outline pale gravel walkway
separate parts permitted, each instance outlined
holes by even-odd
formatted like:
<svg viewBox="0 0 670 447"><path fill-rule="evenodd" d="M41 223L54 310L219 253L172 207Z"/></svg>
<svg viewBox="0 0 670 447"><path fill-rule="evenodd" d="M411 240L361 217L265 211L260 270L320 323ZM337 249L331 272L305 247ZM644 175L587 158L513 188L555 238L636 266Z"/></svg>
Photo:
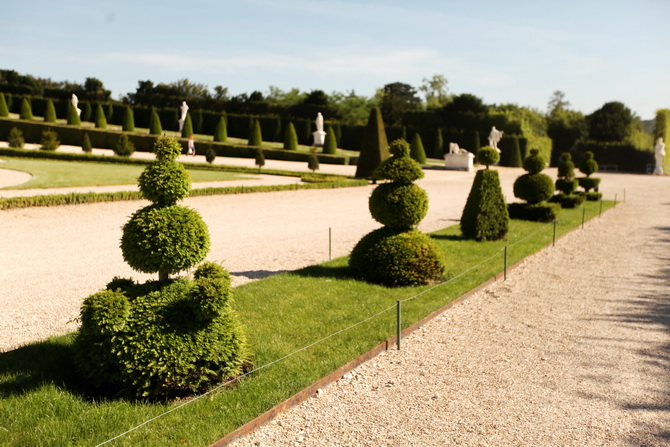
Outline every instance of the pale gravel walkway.
<svg viewBox="0 0 670 447"><path fill-rule="evenodd" d="M507 282L498 282L424 326L404 342L402 351L393 350L368 362L317 395L231 446L499 446L670 446L670 237L670 178L626 176L628 201L557 242L557 246L530 258L508 276Z"/></svg>

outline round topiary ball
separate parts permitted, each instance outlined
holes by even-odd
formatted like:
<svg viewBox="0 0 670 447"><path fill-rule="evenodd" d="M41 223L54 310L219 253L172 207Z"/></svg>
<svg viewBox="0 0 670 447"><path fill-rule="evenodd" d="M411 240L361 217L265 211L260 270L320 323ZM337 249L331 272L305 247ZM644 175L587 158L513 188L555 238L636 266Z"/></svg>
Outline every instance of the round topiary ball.
<svg viewBox="0 0 670 447"><path fill-rule="evenodd" d="M476 155L476 159L477 163L487 166L494 165L500 161L500 153L495 149L489 146L486 146L479 149Z"/></svg>
<svg viewBox="0 0 670 447"><path fill-rule="evenodd" d="M417 225L426 215L428 208L428 197L426 192L421 188L414 184L390 183L378 185L371 195L369 201L369 207L372 217L382 224L388 227L398 229L409 229Z"/></svg>
<svg viewBox="0 0 670 447"><path fill-rule="evenodd" d="M410 148L407 142L401 138L390 143L389 150L393 156L381 163L374 173L374 177L378 179L387 179L397 183L409 184L424 177L423 171L419 163L410 157Z"/></svg>
<svg viewBox="0 0 670 447"><path fill-rule="evenodd" d="M178 205L164 207L155 205L151 205L137 211L124 226L121 242L121 247L125 261L134 269L141 272L150 273L158 272L166 274L172 274L191 267L204 259L210 247L210 240L207 226L196 211L186 207Z"/></svg>
<svg viewBox="0 0 670 447"><path fill-rule="evenodd" d="M373 231L362 238L354 248L350 256L349 265L355 276L372 283L393 287L422 285L439 282L443 277L444 266L440 252L430 237L415 229L407 231L396 230L384 227Z"/></svg>
<svg viewBox="0 0 670 447"><path fill-rule="evenodd" d="M200 265L194 274L193 286L191 290L191 295L193 299L193 313L199 321L205 321L210 320L219 316L229 302L231 289L231 282L229 273L219 265L211 262L207 262Z"/></svg>
<svg viewBox="0 0 670 447"><path fill-rule="evenodd" d="M171 205L184 198L189 194L191 186L190 175L183 165L175 161L161 161L150 164L140 175L138 181L140 191L145 198L157 204L164 205Z"/></svg>
<svg viewBox="0 0 670 447"><path fill-rule="evenodd" d="M597 162L595 161L593 151L586 151L584 154L584 158L579 166L579 170L583 173L588 177L592 174L598 171L599 167Z"/></svg>
<svg viewBox="0 0 670 447"><path fill-rule="evenodd" d="M574 163L572 162L570 153L565 152L561 155L558 167L558 177L566 179L572 179L574 176Z"/></svg>
<svg viewBox="0 0 670 447"><path fill-rule="evenodd" d="M81 313L82 324L95 329L96 334L110 334L116 331L122 330L125 326L130 310L130 304L128 299L123 292L111 290L104 290L86 298L82 304Z"/></svg>
<svg viewBox="0 0 670 447"><path fill-rule="evenodd" d="M513 190L515 197L525 200L530 204L540 203L549 199L554 193L554 183L550 177L544 174L532 174L528 173L518 177L514 183Z"/></svg>
<svg viewBox="0 0 670 447"><path fill-rule="evenodd" d="M523 161L523 168L530 174L537 174L541 172L545 168L546 164L546 160L539 155L539 151L536 149L532 149L529 156Z"/></svg>
<svg viewBox="0 0 670 447"><path fill-rule="evenodd" d="M154 152L158 161L174 161L178 158L182 151L182 148L176 138L172 137L165 136L161 136L155 141L153 153Z"/></svg>

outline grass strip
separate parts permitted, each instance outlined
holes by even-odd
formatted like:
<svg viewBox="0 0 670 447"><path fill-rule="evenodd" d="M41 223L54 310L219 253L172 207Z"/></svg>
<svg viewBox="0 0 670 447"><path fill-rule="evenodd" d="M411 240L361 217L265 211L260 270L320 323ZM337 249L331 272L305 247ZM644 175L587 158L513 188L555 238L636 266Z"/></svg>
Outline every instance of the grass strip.
<svg viewBox="0 0 670 447"><path fill-rule="evenodd" d="M156 445L208 445L291 396L337 368L360 355L395 333L395 315L392 309L397 300L403 300L403 327L408 326L467 292L502 271L504 246L508 245L508 266L552 243L554 225L512 220L506 241L476 242L462 239L458 226L452 226L431 234L444 254L449 279L439 287L433 286L391 289L354 280L349 276L346 257L236 287L234 306L247 330L256 368L284 359L246 377L232 385L178 408L183 402L149 402L122 400L99 400L81 393L73 363L72 334L34 343L0 355L0 444L53 446L74 445L98 445L153 418L158 418L116 439L111 445L119 446ZM598 216L600 202L587 202L581 207L561 212L556 228L557 238L580 226L584 207L587 220ZM614 206L613 202L607 201L602 203L604 210Z"/></svg>

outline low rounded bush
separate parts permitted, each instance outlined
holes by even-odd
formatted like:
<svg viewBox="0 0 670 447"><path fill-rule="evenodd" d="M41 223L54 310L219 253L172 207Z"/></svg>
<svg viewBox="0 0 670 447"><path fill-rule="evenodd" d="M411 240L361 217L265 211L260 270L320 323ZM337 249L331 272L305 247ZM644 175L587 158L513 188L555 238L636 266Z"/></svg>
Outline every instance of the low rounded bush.
<svg viewBox="0 0 670 447"><path fill-rule="evenodd" d="M366 281L391 287L424 285L439 282L444 276L444 265L438 249L430 237L415 229L404 231L384 227L373 231L362 238L353 249L350 256L349 265L354 275Z"/></svg>
<svg viewBox="0 0 670 447"><path fill-rule="evenodd" d="M194 309L197 319L203 321L212 319L218 316L224 311L225 305L229 302L231 287L231 281L229 273L222 267L215 263L207 262L198 267L194 275L193 287L190 294L195 301Z"/></svg>
<svg viewBox="0 0 670 447"><path fill-rule="evenodd" d="M594 190L597 192L599 185L601 181L601 178L591 177L581 177L577 179L580 186L587 192Z"/></svg>
<svg viewBox="0 0 670 447"><path fill-rule="evenodd" d="M50 130L42 131L42 137L40 141L40 150L49 151L54 151L60 146L60 142L58 138L58 134L54 131Z"/></svg>
<svg viewBox="0 0 670 447"><path fill-rule="evenodd" d="M508 206L509 218L514 219L541 222L551 222L556 219L557 216L560 209L560 205L553 203L543 202L545 203L528 204L530 203L510 203Z"/></svg>
<svg viewBox="0 0 670 447"><path fill-rule="evenodd" d="M8 146L11 148L23 148L25 141L22 131L16 128L17 127L12 127L8 135Z"/></svg>
<svg viewBox="0 0 670 447"><path fill-rule="evenodd" d="M541 172L545 168L546 164L546 160L539 155L539 150L535 149L531 149L529 156L524 159L523 164L523 168L530 174L537 174Z"/></svg>
<svg viewBox="0 0 670 447"><path fill-rule="evenodd" d="M171 205L184 198L189 194L191 186L190 175L180 162L172 161L159 161L147 166L140 175L138 181L140 191L145 198L159 205Z"/></svg>
<svg viewBox="0 0 670 447"><path fill-rule="evenodd" d="M117 143L114 149L114 153L118 156L123 156L128 157L132 155L135 150L133 143L131 142L126 134L122 134L117 141Z"/></svg>
<svg viewBox="0 0 670 447"><path fill-rule="evenodd" d="M104 290L86 298L82 304L81 313L82 324L86 325L98 331L100 335L107 334L122 330L125 326L129 312L130 306L129 300L123 292L114 290Z"/></svg>
<svg viewBox="0 0 670 447"><path fill-rule="evenodd" d="M498 171L486 169L477 171L460 220L460 226L463 236L468 239L483 240L497 240L502 238L507 234L509 226L509 218L504 196L501 188Z"/></svg>
<svg viewBox="0 0 670 447"><path fill-rule="evenodd" d="M575 208L583 203L586 197L578 194L568 194L560 193L553 196L549 201L553 203L557 203L560 204L561 208L567 209L571 209Z"/></svg>
<svg viewBox="0 0 670 447"><path fill-rule="evenodd" d="M417 225L426 215L428 208L428 197L426 192L421 188L414 184L386 183L378 186L371 195L369 201L369 208L372 216L375 220L388 227L398 229L409 229Z"/></svg>
<svg viewBox="0 0 670 447"><path fill-rule="evenodd" d="M151 205L137 211L124 226L121 242L121 247L124 259L132 268L140 272L151 273L158 272L172 274L188 268L203 260L209 250L210 244L209 232L205 223L196 211L186 207L178 205L167 206Z"/></svg>
<svg viewBox="0 0 670 447"><path fill-rule="evenodd" d="M595 161L593 151L585 151L583 159L579 166L579 170L583 173L588 177L592 174L598 171L599 167L597 162Z"/></svg>
<svg viewBox="0 0 670 447"><path fill-rule="evenodd" d="M589 201L598 201L602 199L602 193L596 192L587 192L585 195L586 200Z"/></svg>
<svg viewBox="0 0 670 447"><path fill-rule="evenodd" d="M211 147L211 144L206 151L205 154L205 159L208 163L212 164L216 158L217 154L215 149Z"/></svg>
<svg viewBox="0 0 670 447"><path fill-rule="evenodd" d="M562 192L567 195L571 194L577 189L578 183L576 179L558 178L555 183L555 189Z"/></svg>
<svg viewBox="0 0 670 447"><path fill-rule="evenodd" d="M489 146L484 146L477 151L476 158L476 162L487 167L494 165L500 161L500 153L495 149Z"/></svg>
<svg viewBox="0 0 670 447"><path fill-rule="evenodd" d="M513 190L515 197L519 198L526 201L530 204L536 204L548 200L554 194L554 183L550 177L542 173L530 174L531 173L522 175L516 179L513 185Z"/></svg>

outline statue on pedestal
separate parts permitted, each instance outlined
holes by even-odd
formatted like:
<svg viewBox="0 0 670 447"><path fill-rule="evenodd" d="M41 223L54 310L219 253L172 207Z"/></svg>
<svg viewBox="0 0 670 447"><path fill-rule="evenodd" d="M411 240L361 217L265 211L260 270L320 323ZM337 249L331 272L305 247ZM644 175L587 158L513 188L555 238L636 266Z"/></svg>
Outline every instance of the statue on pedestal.
<svg viewBox="0 0 670 447"><path fill-rule="evenodd" d="M503 131L500 131L494 126L493 125L490 133L488 137L489 145L491 147L495 149L500 153L501 152L497 145L498 143L501 139L504 133Z"/></svg>
<svg viewBox="0 0 670 447"><path fill-rule="evenodd" d="M663 175L663 162L665 155L665 145L662 137L658 137L655 147L655 169L653 173L657 175Z"/></svg>
<svg viewBox="0 0 670 447"><path fill-rule="evenodd" d="M314 140L313 146L322 147L324 144L326 133L323 129L324 123L323 117L320 111L318 113L315 121L317 130L312 133Z"/></svg>
<svg viewBox="0 0 670 447"><path fill-rule="evenodd" d="M71 99L72 106L73 106L76 111L78 116L82 115L81 114L81 110L82 109L78 108L78 97L73 92Z"/></svg>
<svg viewBox="0 0 670 447"><path fill-rule="evenodd" d="M183 101L180 107L181 113L181 117L178 121L179 125L179 131L181 132L183 128L184 123L186 119L187 113L189 108L186 102L187 101Z"/></svg>

